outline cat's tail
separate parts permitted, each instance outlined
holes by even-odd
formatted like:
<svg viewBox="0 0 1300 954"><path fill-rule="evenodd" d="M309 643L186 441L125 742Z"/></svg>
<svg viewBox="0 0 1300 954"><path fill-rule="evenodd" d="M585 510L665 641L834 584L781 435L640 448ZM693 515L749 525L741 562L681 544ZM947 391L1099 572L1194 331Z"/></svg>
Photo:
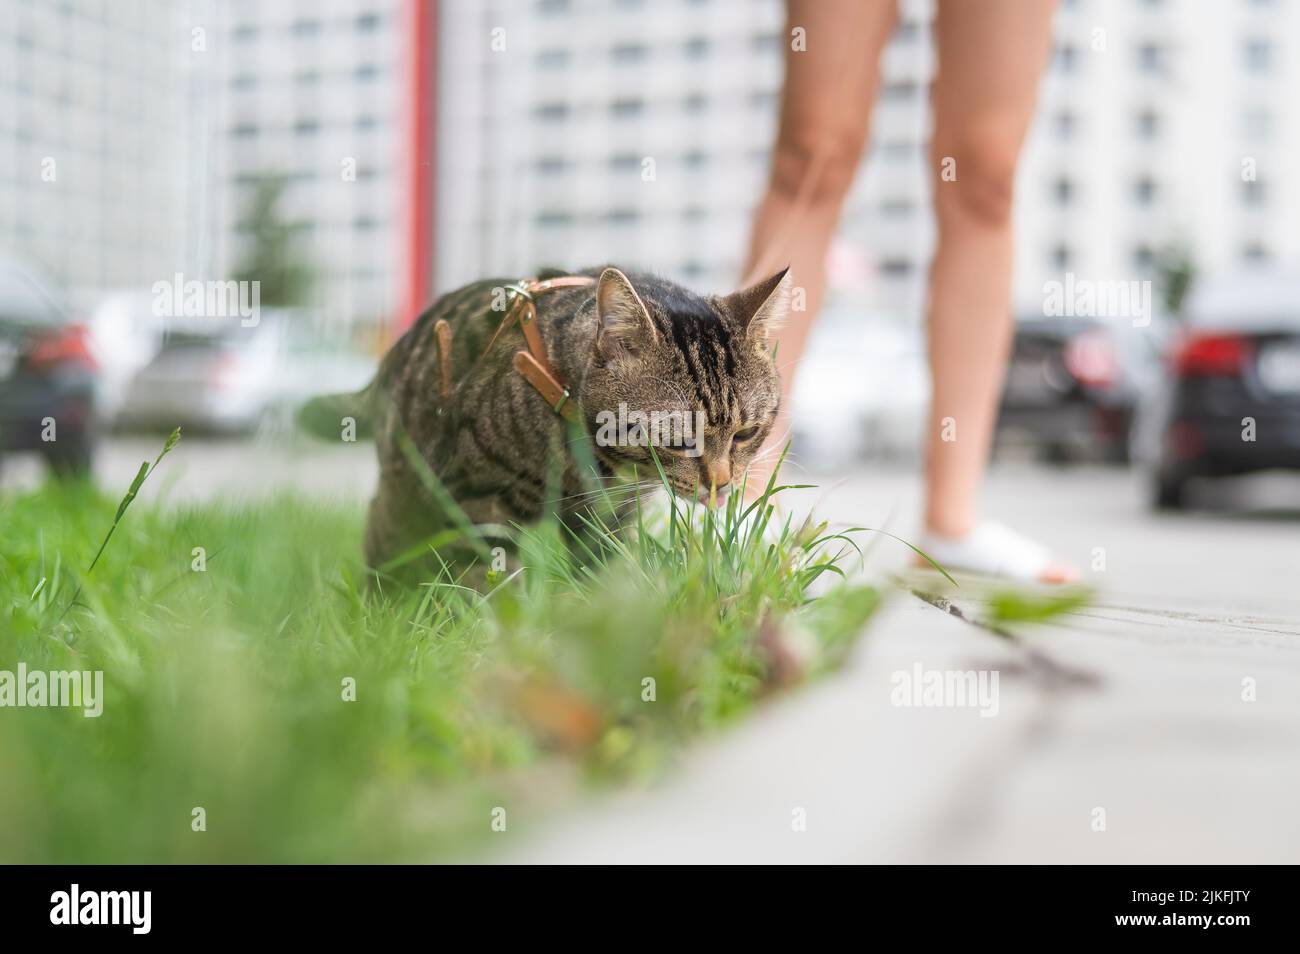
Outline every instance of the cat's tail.
<svg viewBox="0 0 1300 954"><path fill-rule="evenodd" d="M342 439L364 440L372 437L376 422L376 399L377 385L373 383L367 387L356 392L325 395L314 398L304 404L297 415L298 426L304 431L320 439L335 441Z"/></svg>

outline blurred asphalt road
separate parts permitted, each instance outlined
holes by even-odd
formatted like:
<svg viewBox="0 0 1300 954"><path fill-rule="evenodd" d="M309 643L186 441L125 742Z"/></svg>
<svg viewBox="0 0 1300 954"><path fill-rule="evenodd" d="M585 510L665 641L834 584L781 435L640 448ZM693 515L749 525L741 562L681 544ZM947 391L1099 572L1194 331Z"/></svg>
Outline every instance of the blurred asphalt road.
<svg viewBox="0 0 1300 954"><path fill-rule="evenodd" d="M511 860L1072 861L1155 862L1300 861L1300 827L1293 822L1300 781L1300 477L1273 476L1221 486L1204 499L1211 509L1173 516L1150 513L1137 475L1110 469L1049 470L1011 463L993 468L987 491L988 513L1043 540L1083 568L1098 597L1086 608L1009 641L900 591L871 625L848 668L820 684L780 698L747 723L688 752L683 766L656 788L601 797L548 824L513 813L501 854ZM284 490L363 502L375 480L372 445L241 444L183 439L141 497L172 502L222 495L253 497ZM788 475L821 486L793 502L833 520L914 534L919 489L915 473L864 465L845 478ZM986 719L974 708L914 708L891 705L892 677L919 663L927 670L996 670L1001 674L998 715ZM126 489L140 462L154 457L162 439L108 442L97 473L111 493ZM35 460L7 460L0 486L30 486L42 477ZM867 563L870 574L902 565L908 552L882 537ZM954 602L971 619L984 611L977 594L965 594ZM806 817L806 830L794 831L794 817Z"/></svg>

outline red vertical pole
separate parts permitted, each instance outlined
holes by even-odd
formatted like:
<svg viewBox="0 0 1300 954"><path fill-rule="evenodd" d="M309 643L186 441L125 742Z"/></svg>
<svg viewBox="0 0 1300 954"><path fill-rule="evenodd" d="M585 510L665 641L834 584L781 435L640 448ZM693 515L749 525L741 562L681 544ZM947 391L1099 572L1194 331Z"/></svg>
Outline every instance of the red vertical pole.
<svg viewBox="0 0 1300 954"><path fill-rule="evenodd" d="M401 224L400 272L395 325L398 332L408 327L428 304L432 296L434 267L436 88L437 0L403 0L401 42L403 46L401 165L403 173L397 193L397 219Z"/></svg>

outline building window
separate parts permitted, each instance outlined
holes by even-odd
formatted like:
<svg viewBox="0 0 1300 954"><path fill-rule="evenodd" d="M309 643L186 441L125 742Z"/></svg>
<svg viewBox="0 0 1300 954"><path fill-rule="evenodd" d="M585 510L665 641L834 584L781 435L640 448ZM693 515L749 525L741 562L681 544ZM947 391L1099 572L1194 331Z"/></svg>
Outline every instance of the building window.
<svg viewBox="0 0 1300 954"><path fill-rule="evenodd" d="M907 102L913 100L917 95L919 87L916 82L908 80L885 83L881 93L882 100L888 102Z"/></svg>
<svg viewBox="0 0 1300 954"><path fill-rule="evenodd" d="M1055 115L1053 122L1056 135L1059 139L1066 140L1072 139L1076 132L1078 123L1077 116L1069 110L1062 110Z"/></svg>
<svg viewBox="0 0 1300 954"><path fill-rule="evenodd" d="M1065 177L1061 177L1054 181L1052 188L1054 200L1058 206L1066 206L1070 205L1074 198L1075 188L1071 180Z"/></svg>
<svg viewBox="0 0 1300 954"><path fill-rule="evenodd" d="M373 64L362 64L356 68L354 75L357 80L363 82L374 80L379 74L379 68Z"/></svg>
<svg viewBox="0 0 1300 954"><path fill-rule="evenodd" d="M293 35L301 37L318 35L322 26L319 21L309 20L297 20L291 26L291 31Z"/></svg>
<svg viewBox="0 0 1300 954"><path fill-rule="evenodd" d="M634 64L643 62L647 58L648 51L645 45L633 43L615 45L610 52L612 61L619 64Z"/></svg>
<svg viewBox="0 0 1300 954"><path fill-rule="evenodd" d="M708 159L706 154L701 150L691 150L683 155L683 163L688 169L697 170L702 169L707 163Z"/></svg>
<svg viewBox="0 0 1300 954"><path fill-rule="evenodd" d="M570 167L571 163L563 157L559 156L543 156L536 161L534 165L537 172L542 175L560 175L567 171Z"/></svg>
<svg viewBox="0 0 1300 954"><path fill-rule="evenodd" d="M246 123L242 123L232 127L232 134L235 138L246 139L256 138L259 131L256 125Z"/></svg>
<svg viewBox="0 0 1300 954"><path fill-rule="evenodd" d="M1257 180L1251 180L1241 182L1241 200L1244 205L1256 208L1262 207L1265 203L1266 191L1264 183Z"/></svg>
<svg viewBox="0 0 1300 954"><path fill-rule="evenodd" d="M1140 271L1148 271L1154 267L1155 259L1154 253L1150 246L1145 244L1139 244L1133 249L1132 256L1133 266Z"/></svg>
<svg viewBox="0 0 1300 954"><path fill-rule="evenodd" d="M880 214L883 218L894 219L908 218L916 212L916 205L911 199L903 198L888 198L881 201L879 209Z"/></svg>
<svg viewBox="0 0 1300 954"><path fill-rule="evenodd" d="M305 136L313 136L319 132L319 122L315 120L299 120L293 124L293 130L296 135Z"/></svg>
<svg viewBox="0 0 1300 954"><path fill-rule="evenodd" d="M1165 66L1165 58L1163 49L1158 43L1148 42L1138 45L1136 56L1138 69L1142 72L1150 74L1158 74L1163 73Z"/></svg>
<svg viewBox="0 0 1300 954"><path fill-rule="evenodd" d="M645 105L643 99L630 97L614 100L610 106L611 112L615 118L629 118L642 115Z"/></svg>
<svg viewBox="0 0 1300 954"><path fill-rule="evenodd" d="M1158 190L1156 182L1148 176L1142 176L1135 180L1133 187L1133 194L1134 202L1141 206L1148 206L1155 200Z"/></svg>
<svg viewBox="0 0 1300 954"><path fill-rule="evenodd" d="M1243 55L1244 67L1248 72L1263 73L1270 71L1272 56L1272 48L1268 40L1256 37L1247 39L1243 45Z"/></svg>
<svg viewBox="0 0 1300 954"><path fill-rule="evenodd" d="M879 269L882 274L890 278L904 278L912 274L915 266L911 259L900 257L887 257L880 260Z"/></svg>
<svg viewBox="0 0 1300 954"><path fill-rule="evenodd" d="M1072 251L1069 246L1063 243L1058 243L1052 249L1050 256L1052 266L1054 270L1061 271L1065 271L1071 268L1074 260L1074 256Z"/></svg>
<svg viewBox="0 0 1300 954"><path fill-rule="evenodd" d="M249 42L257 38L258 32L256 25L246 24L240 26L235 29L233 34L234 38L237 42Z"/></svg>
<svg viewBox="0 0 1300 954"><path fill-rule="evenodd" d="M1148 141L1156 138L1159 132L1160 118L1156 112L1150 109L1144 109L1138 113L1135 119L1136 132L1139 138Z"/></svg>
<svg viewBox="0 0 1300 954"><path fill-rule="evenodd" d="M537 55L535 62L538 67L544 69L556 69L565 67L570 62L571 56L568 50L561 48L552 48L540 51Z"/></svg>
<svg viewBox="0 0 1300 954"><path fill-rule="evenodd" d="M641 218L640 214L636 209L622 208L617 208L611 210L606 216L606 221L613 225L624 226L630 226L636 224Z"/></svg>
<svg viewBox="0 0 1300 954"><path fill-rule="evenodd" d="M692 37L686 41L683 48L685 55L688 59L697 60L705 58L709 53L711 46L709 39L702 37Z"/></svg>
<svg viewBox="0 0 1300 954"><path fill-rule="evenodd" d="M573 214L567 211L559 210L546 210L540 212L535 216L534 221L537 226L545 228L554 228L572 225L574 220Z"/></svg>
<svg viewBox="0 0 1300 954"><path fill-rule="evenodd" d="M641 165L641 159L638 155L627 153L619 153L610 157L608 161L612 171L625 173L638 170Z"/></svg>
<svg viewBox="0 0 1300 954"><path fill-rule="evenodd" d="M562 102L539 103L533 108L534 116L540 120L550 122L563 121L569 114L569 107L567 103Z"/></svg>
<svg viewBox="0 0 1300 954"><path fill-rule="evenodd" d="M375 32L379 27L381 22L381 18L378 14L370 13L357 16L356 23L356 27L359 32Z"/></svg>
<svg viewBox="0 0 1300 954"><path fill-rule="evenodd" d="M689 93L683 100L683 107L686 112L692 114L697 114L703 112L707 108L708 102L708 97L702 93Z"/></svg>
<svg viewBox="0 0 1300 954"><path fill-rule="evenodd" d="M1262 243L1256 242L1249 242L1241 249L1241 257L1244 263L1255 265L1267 262L1271 257L1269 251Z"/></svg>
<svg viewBox="0 0 1300 954"><path fill-rule="evenodd" d="M1066 74L1073 73L1077 67L1078 53L1077 48L1070 44L1061 44L1056 47L1053 58L1053 68L1058 72Z"/></svg>

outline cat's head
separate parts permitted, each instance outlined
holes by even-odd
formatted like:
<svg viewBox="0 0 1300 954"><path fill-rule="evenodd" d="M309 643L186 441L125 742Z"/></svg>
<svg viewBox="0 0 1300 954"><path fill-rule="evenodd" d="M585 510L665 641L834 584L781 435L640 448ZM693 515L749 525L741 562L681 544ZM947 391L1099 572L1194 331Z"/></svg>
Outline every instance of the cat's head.
<svg viewBox="0 0 1300 954"><path fill-rule="evenodd" d="M671 486L677 494L707 498L713 486L721 496L740 484L747 468L772 431L780 402L780 384L773 356L773 333L788 313L790 293L788 268L753 286L723 297L701 296L661 279L639 275L631 278L612 266L601 273L595 295L597 328L590 365L577 396L591 426L598 456L618 469L637 463L643 476L656 476L650 448L651 443Z"/></svg>

